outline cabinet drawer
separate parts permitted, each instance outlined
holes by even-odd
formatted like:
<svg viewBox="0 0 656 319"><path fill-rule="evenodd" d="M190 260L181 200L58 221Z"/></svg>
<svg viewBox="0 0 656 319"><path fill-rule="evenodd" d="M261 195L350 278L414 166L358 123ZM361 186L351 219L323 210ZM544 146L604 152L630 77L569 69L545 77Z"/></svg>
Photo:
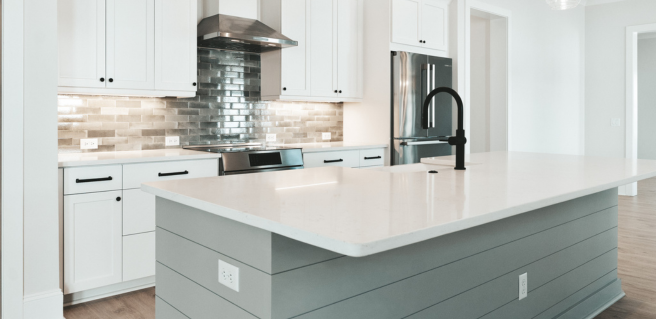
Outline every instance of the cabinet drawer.
<svg viewBox="0 0 656 319"><path fill-rule="evenodd" d="M150 232L141 234L126 236L123 237L123 282L155 275L155 232Z"/></svg>
<svg viewBox="0 0 656 319"><path fill-rule="evenodd" d="M128 189L139 188L142 183L146 182L172 180L179 179L218 176L218 159L208 159L206 160L176 161L166 162L134 164L124 165L123 168L124 175L123 182L123 189Z"/></svg>
<svg viewBox="0 0 656 319"><path fill-rule="evenodd" d="M384 161L385 149L369 149L365 150L360 151L359 163L360 167L376 166L380 166L384 165Z"/></svg>
<svg viewBox="0 0 656 319"><path fill-rule="evenodd" d="M129 235L155 231L156 224L155 223L155 196L151 194L144 192L139 189L123 190L123 235Z"/></svg>
<svg viewBox="0 0 656 319"><path fill-rule="evenodd" d="M122 187L122 169L121 165L113 165L109 166L98 166L84 167L68 168L64 169L64 195L97 192L115 190L120 190Z"/></svg>
<svg viewBox="0 0 656 319"><path fill-rule="evenodd" d="M309 168L330 166L351 167L359 167L359 150L354 150L352 151L342 151L326 152L308 153L304 154L304 167Z"/></svg>

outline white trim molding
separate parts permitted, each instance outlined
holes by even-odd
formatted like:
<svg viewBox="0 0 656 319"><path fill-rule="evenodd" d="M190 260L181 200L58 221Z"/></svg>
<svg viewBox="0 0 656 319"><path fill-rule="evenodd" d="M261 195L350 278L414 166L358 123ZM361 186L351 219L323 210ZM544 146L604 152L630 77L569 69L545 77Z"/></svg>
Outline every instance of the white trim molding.
<svg viewBox="0 0 656 319"><path fill-rule="evenodd" d="M53 318L53 314L61 314L63 305L63 292L59 289L48 292L25 296L23 301L24 307L24 319L62 319L62 317L54 316Z"/></svg>
<svg viewBox="0 0 656 319"><path fill-rule="evenodd" d="M23 318L23 232L24 226L23 221L24 157L23 153L24 133L23 127L24 95L24 76L23 72L24 58L24 0L2 0L1 11L2 34L1 73L1 103L2 121L0 138L2 138L0 157L1 175L0 189L1 221L1 237L1 294L2 304L0 318Z"/></svg>
<svg viewBox="0 0 656 319"><path fill-rule="evenodd" d="M629 26L626 30L626 98L626 125L625 158L638 160L638 35L644 33L656 32L656 24L644 24L646 25ZM638 188L637 183L633 183L619 188L619 194L623 196L637 196Z"/></svg>

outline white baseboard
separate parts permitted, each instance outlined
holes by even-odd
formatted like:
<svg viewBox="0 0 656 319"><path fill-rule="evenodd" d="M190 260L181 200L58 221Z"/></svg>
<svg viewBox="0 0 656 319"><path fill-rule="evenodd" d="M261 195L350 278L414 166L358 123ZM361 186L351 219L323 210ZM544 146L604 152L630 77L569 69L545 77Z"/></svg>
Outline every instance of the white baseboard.
<svg viewBox="0 0 656 319"><path fill-rule="evenodd" d="M59 288L48 292L30 295L23 298L24 304L23 319L63 319L63 293Z"/></svg>
<svg viewBox="0 0 656 319"><path fill-rule="evenodd" d="M122 294L155 286L155 276L148 277L130 281L84 291L68 294L64 296L63 302L64 306L68 306L87 302L100 299Z"/></svg>

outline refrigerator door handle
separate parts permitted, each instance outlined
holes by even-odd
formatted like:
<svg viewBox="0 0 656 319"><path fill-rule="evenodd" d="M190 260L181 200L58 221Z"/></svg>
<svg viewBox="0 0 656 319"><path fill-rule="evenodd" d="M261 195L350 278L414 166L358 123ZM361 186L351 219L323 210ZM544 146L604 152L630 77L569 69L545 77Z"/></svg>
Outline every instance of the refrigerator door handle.
<svg viewBox="0 0 656 319"><path fill-rule="evenodd" d="M412 146L423 145L442 144L447 144L449 143L447 141L433 140L430 141L423 141L405 142L401 142L400 145L405 146Z"/></svg>
<svg viewBox="0 0 656 319"><path fill-rule="evenodd" d="M435 99L432 99L431 104L431 110L432 115L431 119L432 123L431 122L431 127L434 128L436 127L436 116L435 103ZM436 88L436 79L435 81L436 73L436 65L431 63L430 68L432 76L432 84L431 91Z"/></svg>
<svg viewBox="0 0 656 319"><path fill-rule="evenodd" d="M432 70L432 65L427 63L426 68L426 82L427 88L426 95L430 94L432 90L431 76ZM429 108L427 116L428 116L430 122L428 126L429 128L432 127L433 123L432 122L433 114L432 114L434 110L433 108ZM427 97L423 97L424 99ZM422 103L423 105L423 100Z"/></svg>

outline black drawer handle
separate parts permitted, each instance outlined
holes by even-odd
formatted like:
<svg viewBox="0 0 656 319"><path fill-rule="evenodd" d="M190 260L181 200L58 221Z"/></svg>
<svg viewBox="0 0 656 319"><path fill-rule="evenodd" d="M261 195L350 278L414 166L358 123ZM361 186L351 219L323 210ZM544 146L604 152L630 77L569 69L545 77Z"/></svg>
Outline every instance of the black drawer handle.
<svg viewBox="0 0 656 319"><path fill-rule="evenodd" d="M383 157L379 156L375 156L377 157L364 157L365 161L366 160L381 159Z"/></svg>
<svg viewBox="0 0 656 319"><path fill-rule="evenodd" d="M339 160L324 160L324 163L333 163L342 162L345 160L341 159L337 159Z"/></svg>
<svg viewBox="0 0 656 319"><path fill-rule="evenodd" d="M76 183L86 183L95 182L106 181L110 181L114 179L110 176L105 178L86 179L76 179Z"/></svg>
<svg viewBox="0 0 656 319"><path fill-rule="evenodd" d="M158 173L158 176L161 177L171 176L182 175L186 175L190 173L186 170L182 172L163 173Z"/></svg>

